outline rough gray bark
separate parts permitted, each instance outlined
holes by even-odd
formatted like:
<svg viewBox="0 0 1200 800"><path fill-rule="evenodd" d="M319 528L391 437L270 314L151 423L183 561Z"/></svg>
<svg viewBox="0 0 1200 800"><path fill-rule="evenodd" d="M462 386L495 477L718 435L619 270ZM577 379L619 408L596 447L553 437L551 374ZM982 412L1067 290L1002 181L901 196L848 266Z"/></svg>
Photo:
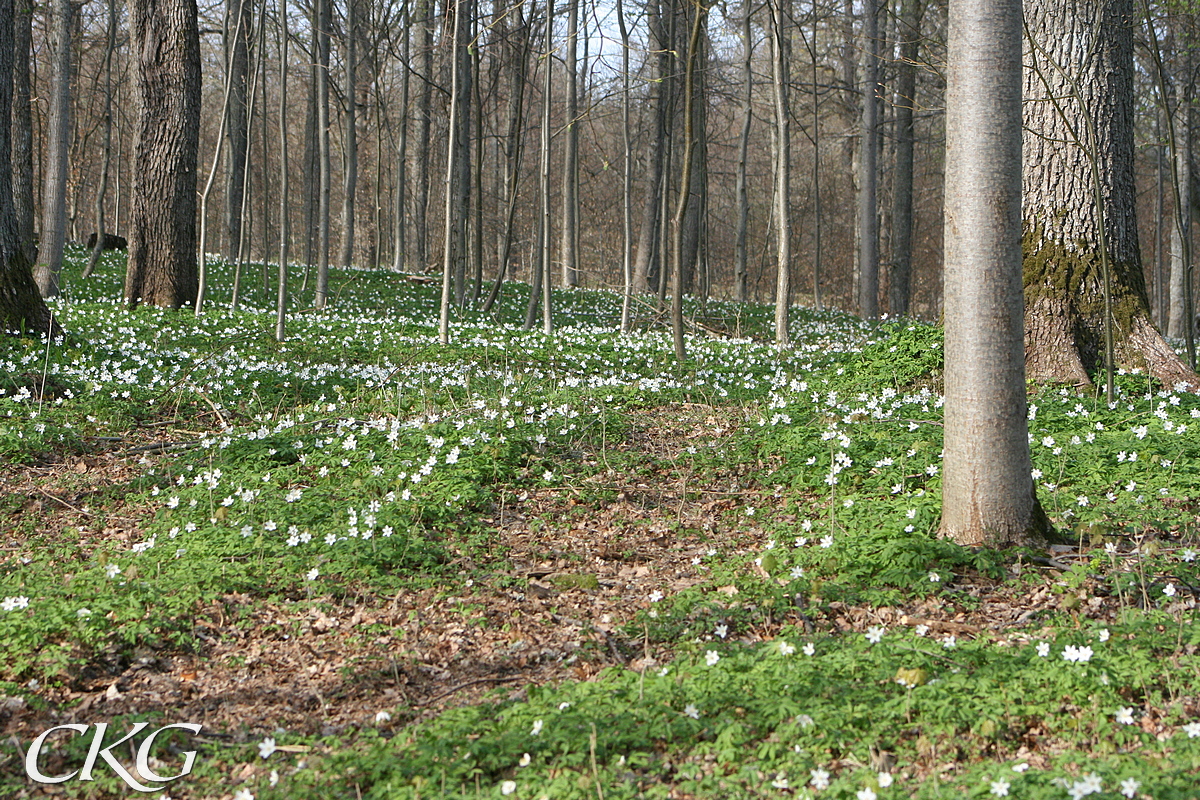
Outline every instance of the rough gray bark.
<svg viewBox="0 0 1200 800"><path fill-rule="evenodd" d="M878 17L879 0L866 0L863 29L863 47L862 122L859 167L858 219L859 225L859 314L865 319L877 319L879 314L878 297L879 291L878 268L878 205L877 200L878 178L877 162L879 149L878 105L879 45Z"/></svg>
<svg viewBox="0 0 1200 800"><path fill-rule="evenodd" d="M134 171L133 211L131 215L128 262L124 293L125 301L131 308L141 303L177 308L194 303L197 293L196 228L196 165L200 124L201 72L196 0L133 0L130 5L133 50L137 53L135 91L139 113Z"/></svg>
<svg viewBox="0 0 1200 800"><path fill-rule="evenodd" d="M359 32L357 0L346 0L346 43L344 131L344 145L345 171L344 175L340 263L343 268L352 267L354 258L356 213L355 202L358 182L357 83L357 48Z"/></svg>
<svg viewBox="0 0 1200 800"><path fill-rule="evenodd" d="M947 85L945 235L945 407L942 533L963 545L997 546L1034 543L1047 529L1031 489L1022 334L1021 249L1021 0L955 0L950 6Z"/></svg>
<svg viewBox="0 0 1200 800"><path fill-rule="evenodd" d="M249 48L248 44L252 23L252 0L226 0L224 26L227 78L229 90L226 131L228 139L225 168L224 240L226 257L231 261L239 257L242 247L242 223L244 216L244 190L246 177L249 130Z"/></svg>
<svg viewBox="0 0 1200 800"><path fill-rule="evenodd" d="M1200 388L1200 381L1179 359L1151 323L1138 243L1135 210L1133 115L1133 30L1135 23L1133 0L1027 0L1025 7L1026 30L1037 46L1026 45L1025 106L1023 239L1026 367L1029 379L1085 385L1104 357L1105 287L1100 248L1101 224L1110 264L1108 283L1115 343L1114 361L1118 366L1141 367L1170 387L1182 381ZM1094 203L1093 151L1104 207ZM1091 127L1096 132L1093 146L1078 133ZM1075 98L1077 89L1083 101L1082 108Z"/></svg>
<svg viewBox="0 0 1200 800"><path fill-rule="evenodd" d="M20 241L17 216L14 209L11 164L12 146L10 122L13 95L11 78L15 62L24 59L24 51L15 54L13 32L14 10L13 0L0 0L0 334L37 332L49 333L57 328L33 280L30 262Z"/></svg>
<svg viewBox="0 0 1200 800"><path fill-rule="evenodd" d="M775 304L775 340L779 346L790 346L789 317L791 264L790 255L791 223L790 200L790 128L788 52L785 30L788 18L784 0L772 0L769 6L771 14L771 44L776 151L775 168L775 197L777 278Z"/></svg>
<svg viewBox="0 0 1200 800"><path fill-rule="evenodd" d="M14 50L13 89L11 120L12 173L13 199L18 229L18 240L27 260L31 263L35 260L35 225L33 123L30 77L33 5L32 0L16 0L14 10L14 27L13 46Z"/></svg>
<svg viewBox="0 0 1200 800"><path fill-rule="evenodd" d="M50 6L50 34L49 48L51 56L50 97L43 182L41 235L34 275L40 293L47 298L57 296L66 234L66 200L68 176L68 152L71 134L71 66L72 38L76 8L71 0L53 0Z"/></svg>

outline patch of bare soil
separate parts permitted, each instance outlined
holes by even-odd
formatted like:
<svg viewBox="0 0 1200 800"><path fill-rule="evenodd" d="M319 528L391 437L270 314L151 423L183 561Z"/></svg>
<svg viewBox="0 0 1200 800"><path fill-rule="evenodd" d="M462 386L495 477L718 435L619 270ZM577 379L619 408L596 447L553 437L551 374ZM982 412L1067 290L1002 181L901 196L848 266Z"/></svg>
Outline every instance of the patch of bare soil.
<svg viewBox="0 0 1200 800"><path fill-rule="evenodd" d="M496 548L494 557L460 558L463 571L488 576L476 582L380 597L361 592L318 608L309 603L272 605L259 598L232 593L196 614L194 652L137 650L132 657L100 664L70 687L42 688L43 711L25 705L0 708L0 738L26 743L47 727L73 722L95 723L130 714L156 714L165 722L200 722L211 745L259 740L278 731L329 735L373 725L388 733L450 705L474 703L498 689L518 698L528 685L587 679L608 666L642 670L671 657L665 646L625 633L656 590L669 594L701 582L705 575L696 560L712 546L725 550L758 548L768 536L748 518L726 512L771 495L739 475L734 464L721 474L691 475L687 448L712 446L741 424L730 410L691 405L676 405L642 412L630 421L633 434L607 446L618 451L577 453L592 475L580 484L503 494L486 521ZM104 516L91 510L89 496L125 484L144 467L137 458L107 454L41 467L2 470L0 487L22 501L5 526L21 538L77 526L91 535L135 541L138 515L147 512L111 501ZM929 625L932 634L1005 637L1005 630L1058 603L1051 594L1016 597L1000 586L979 582L962 586L971 603L929 600L901 608L866 608L834 603L810 616L800 607L780 612L772 622L733 635L749 640L771 638L784 623L824 630L863 630L870 625ZM241 762L231 777L233 786L267 767ZM646 464L634 477L603 466L612 462ZM1080 612L1102 617L1107 611L1101 603ZM26 796L39 796L57 787L30 787ZM172 797L190 797L183 786L171 788Z"/></svg>

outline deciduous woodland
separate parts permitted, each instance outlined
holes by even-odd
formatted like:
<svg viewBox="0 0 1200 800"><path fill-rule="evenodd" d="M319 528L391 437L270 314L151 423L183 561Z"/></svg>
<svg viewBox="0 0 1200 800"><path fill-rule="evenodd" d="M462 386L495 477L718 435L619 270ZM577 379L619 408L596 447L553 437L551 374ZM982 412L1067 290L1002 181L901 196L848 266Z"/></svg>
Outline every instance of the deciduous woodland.
<svg viewBox="0 0 1200 800"><path fill-rule="evenodd" d="M0 798L120 798L150 790L178 800L248 800L941 798L1194 800L1200 768L1200 409L1193 260L1196 11L1164 0L790 0L720 4L694 0L223 0L0 0Z"/></svg>
<svg viewBox="0 0 1200 800"><path fill-rule="evenodd" d="M669 292L674 226L679 228L679 265L684 293L771 301L779 291L794 303L936 319L941 312L941 282L946 5L928 0L699 4L686 0L623 3L400 0L228 0L178 12L199 17L199 121L183 123L184 108L162 107L163 123L197 135L195 175L207 251L245 262L277 260L285 215L296 280L323 283L327 264L439 273L448 250L455 303L482 303L496 276L568 286L622 288L627 265L638 309L659 305ZM1152 321L1175 337L1184 337L1189 265L1194 18L1169 4L1076 2L1028 2L1026 103L1056 146L1072 141L1054 170L1070 176L1026 187L1087 203L1089 146L1133 183L1111 244L1121 275L1127 268L1126 239L1136 245ZM37 243L41 293L53 294L62 241L83 241L98 227L126 234L138 212L138 135L167 136L139 129L138 35L136 3L15 5L13 173L21 241L31 259ZM1094 144L1073 107L1071 74L1087 97L1098 90L1092 77L1112 62L1102 36L1123 31L1131 62L1115 101L1096 110L1128 106L1120 120L1097 120ZM1110 147L1111 124L1133 126L1129 148ZM1116 293L1119 317L1131 321L1123 292ZM1025 145L1035 159L1046 145L1034 136ZM1070 227L1070 236L1088 236L1089 223ZM1034 269L1048 251L1031 244ZM1040 359L1038 369L1072 370ZM246 270L237 281L264 280ZM1073 287L1089 273L1074 269Z"/></svg>

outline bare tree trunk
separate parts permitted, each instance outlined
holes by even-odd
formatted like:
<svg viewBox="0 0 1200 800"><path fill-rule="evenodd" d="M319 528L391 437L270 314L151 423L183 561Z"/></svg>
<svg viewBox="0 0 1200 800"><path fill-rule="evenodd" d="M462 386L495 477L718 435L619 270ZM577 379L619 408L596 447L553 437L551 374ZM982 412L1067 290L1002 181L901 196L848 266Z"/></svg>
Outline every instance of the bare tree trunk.
<svg viewBox="0 0 1200 800"><path fill-rule="evenodd" d="M775 304L775 342L781 346L790 346L789 317L790 277L791 268L790 253L791 225L790 202L790 161L789 56L785 34L788 16L782 0L772 0L769 9L771 13L771 46L776 149L775 176L775 197L777 276Z"/></svg>
<svg viewBox="0 0 1200 800"><path fill-rule="evenodd" d="M691 194L692 162L695 146L694 113L696 60L707 15L707 8L698 0L691 0L694 4L692 26L687 53L684 86L684 150L682 160L681 179L672 227L673 232L671 329L676 360L682 362L686 360L686 351L683 327L683 228Z"/></svg>
<svg viewBox="0 0 1200 800"><path fill-rule="evenodd" d="M33 0L15 0L13 48L15 53L13 76L13 89L11 123L13 201L15 205L18 243L30 265L36 260L34 180L33 118L30 76L32 33Z"/></svg>
<svg viewBox="0 0 1200 800"><path fill-rule="evenodd" d="M707 200L707 164L708 152L707 141L706 84L706 47L707 35L705 27L698 42L694 68L692 74L693 85L690 90L693 94L691 129L694 150L690 162L691 175L689 180L690 194L686 209L682 237L682 251L681 272L684 293L694 293L698 270L702 261L703 224ZM688 9L689 14L697 14L697 6L693 2ZM690 51L686 57L691 60Z"/></svg>
<svg viewBox="0 0 1200 800"><path fill-rule="evenodd" d="M279 0L279 23L278 36L280 84L280 98L278 124L280 147L280 239L276 299L276 340L282 342L286 337L286 322L288 299L287 281L290 238L290 208L288 162L287 111L288 99L287 89L288 45L287 0Z"/></svg>
<svg viewBox="0 0 1200 800"><path fill-rule="evenodd" d="M0 334L11 333L21 334L30 332L47 333L57 332L57 327L32 277L31 264L18 237L19 226L13 204L10 125L13 96L12 81L0 79ZM0 0L0 75L13 75L14 64L25 60L27 50L14 50L13 21L13 0Z"/></svg>
<svg viewBox="0 0 1200 800"><path fill-rule="evenodd" d="M734 300L743 303L747 301L747 272L748 255L747 242L749 215L749 206L747 186L747 163L753 114L752 110L753 94L753 43L751 27L751 6L749 0L744 0L742 18L743 75L741 112L742 116L742 126L739 141L737 170L736 175L737 219L734 264Z"/></svg>
<svg viewBox="0 0 1200 800"><path fill-rule="evenodd" d="M50 49L52 61L50 104L47 125L46 159L43 190L41 235L34 275L40 293L47 298L57 296L65 241L67 183L68 179L68 152L71 134L70 104L71 57L75 7L71 0L54 0L51 4L51 22Z"/></svg>
<svg viewBox="0 0 1200 800"><path fill-rule="evenodd" d="M308 62L309 82L305 117L302 180L302 234L305 268L303 285L306 289L311 267L315 264L317 243L316 228L319 185L319 155L317 125L317 75L318 71L317 60L316 37L312 36L311 50L305 55ZM315 27L315 19L310 19L309 25Z"/></svg>
<svg viewBox="0 0 1200 800"><path fill-rule="evenodd" d="M483 14L476 1L474 15L471 53L473 84L473 97L472 110L474 135L474 151L472 188L473 216L471 231L470 259L472 275L471 284L471 303L477 304L482 292L483 276L483 244L484 210L483 171L485 155L485 138L483 128L483 106L480 40Z"/></svg>
<svg viewBox="0 0 1200 800"><path fill-rule="evenodd" d="M1200 388L1200 379L1183 364L1151 324L1138 244L1135 211L1133 116L1133 0L1066 0L1056 3L1027 3L1026 26L1036 46L1026 53L1032 67L1025 75L1024 261L1026 369L1030 379L1091 385L1090 372L1103 362L1107 316L1114 334L1114 362L1121 367L1140 367L1169 386L1185 381ZM1087 125L1095 130L1095 142L1082 147L1072 133ZM1098 175L1104 204L1097 209L1092 168ZM1102 267L1109 261L1108 281ZM1089 149L1096 163L1089 164Z"/></svg>
<svg viewBox="0 0 1200 800"><path fill-rule="evenodd" d="M858 208L859 233L859 313L864 319L873 320L879 317L878 298L879 291L878 270L878 213L877 193L878 179L877 160L879 148L878 113L878 62L879 48L878 15L879 0L866 0L863 30L864 73L862 101L862 134L859 164L860 170Z"/></svg>
<svg viewBox="0 0 1200 800"><path fill-rule="evenodd" d="M248 158L249 120L249 38L252 28L252 0L226 0L224 26L227 79L230 89L226 110L228 145L226 160L224 227L225 255L230 260L243 258L242 224L245 215L244 194Z"/></svg>
<svg viewBox="0 0 1200 800"><path fill-rule="evenodd" d="M460 69L461 60L458 53L461 43L461 22L463 15L462 0L454 0L453 10L447 5L447 13L455 16L447 22L451 34L450 52L451 72L451 91L449 99L449 126L445 188L442 288L440 308L439 335L442 346L449 345L449 317L457 238L455 234L455 214L457 210L455 183L458 171L457 161L460 156L459 133L460 114L459 107L463 102Z"/></svg>
<svg viewBox="0 0 1200 800"><path fill-rule="evenodd" d="M392 269L396 272L403 272L407 265L407 243L406 232L407 226L405 218L408 183L407 163L408 157L408 142L411 58L411 25L412 19L410 6L406 2L403 19L402 48L402 68L399 128L396 159L396 171L393 228L393 258Z"/></svg>
<svg viewBox="0 0 1200 800"><path fill-rule="evenodd" d="M900 61L897 67L897 80L895 112L895 130L896 148L893 195L892 238L892 254L889 281L889 312L893 317L908 315L911 292L913 209L914 144L915 140L914 115L916 84L916 59L919 53L922 0L902 0L900 24Z"/></svg>
<svg viewBox="0 0 1200 800"><path fill-rule="evenodd" d="M562 224L560 252L561 256L562 282L563 287L577 286L577 255L575 247L578 236L578 125L578 86L577 63L579 0L568 0L567 11L567 32L565 65L566 81L566 114L562 190Z"/></svg>
<svg viewBox="0 0 1200 800"><path fill-rule="evenodd" d="M136 89L140 116L134 169L135 179L127 271L124 291L125 301L131 308L141 303L176 308L195 302L198 286L196 252L196 162L200 123L201 73L196 0L132 0L131 11L134 52L138 53Z"/></svg>
<svg viewBox="0 0 1200 800"><path fill-rule="evenodd" d="M1161 125L1162 115L1161 109L1155 109L1155 149L1156 163L1155 186L1155 253L1153 299L1152 308L1154 320L1161 330L1166 325L1166 274L1164 254L1164 150Z"/></svg>
<svg viewBox="0 0 1200 800"><path fill-rule="evenodd" d="M947 113L945 308L946 401L942 533L962 544L994 546L1035 543L1049 528L1031 490L1022 335L1021 256L1021 0L957 0L950 5Z"/></svg>
<svg viewBox="0 0 1200 800"><path fill-rule="evenodd" d="M112 65L116 47L117 25L117 13L116 0L109 0L106 33L106 45L103 70L104 76L104 109L103 122L104 128L100 179L96 191L94 215L96 241L81 277L86 280L93 274L104 247L106 231L105 206L112 152L112 132L113 128L112 111L113 92Z"/></svg>
<svg viewBox="0 0 1200 800"><path fill-rule="evenodd" d="M497 277L482 307L482 313L489 313L499 295L507 273L511 253L519 187L520 169L524 147L524 97L532 39L531 28L536 9L531 6L529 19L524 18L524 2L518 2L515 8L516 20L515 32L518 40L509 47L510 88L509 92L508 123L505 138L504 204L505 214L499 245Z"/></svg>
<svg viewBox="0 0 1200 800"><path fill-rule="evenodd" d="M618 25L622 44L622 143L623 147L622 248L623 299L622 303L621 332L628 333L631 327L631 305L633 285L632 256L632 158L630 135L630 37L624 14L624 0L617 0Z"/></svg>
<svg viewBox="0 0 1200 800"><path fill-rule="evenodd" d="M816 309L820 311L823 307L821 287L823 268L823 241L822 237L824 221L822 196L821 165L821 132L819 64L816 48L816 42L818 23L818 9L817 0L813 0L812 7L813 34L811 38L806 37L806 45L809 51L811 70L812 104L812 142L813 146L812 169L812 193L814 208L813 291L813 302Z"/></svg>
<svg viewBox="0 0 1200 800"><path fill-rule="evenodd" d="M544 44L545 62L542 115L540 137L540 167L539 171L542 224L542 243L541 254L543 332L549 336L553 331L551 309L552 241L551 194L551 123L553 72L553 38L554 0L547 0Z"/></svg>
<svg viewBox="0 0 1200 800"><path fill-rule="evenodd" d="M472 109L470 101L473 90L473 79L471 49L471 21L475 7L472 0L456 0L455 24L461 26L457 33L461 45L451 56L459 58L460 98L457 111L459 116L456 143L458 150L456 175L454 181L455 224L454 229L454 275L455 303L461 308L465 306L468 253L468 233L472 184L471 153L471 137Z"/></svg>
<svg viewBox="0 0 1200 800"><path fill-rule="evenodd" d="M670 64L670 47L667 41L660 0L650 0L647 12L653 51L657 51L655 80L651 86L654 95L652 130L642 220L633 271L633 291L638 294L651 292L651 277L655 270L656 260L660 254L657 246L659 237L660 196L664 172L664 154L667 138L667 109L669 101Z"/></svg>
<svg viewBox="0 0 1200 800"><path fill-rule="evenodd" d="M419 102L418 121L418 143L416 191L414 214L414 229L416 241L416 256L418 269L423 271L430 266L427 224L430 181L429 175L431 155L430 147L433 80L433 0L420 0L419 22L421 34L421 68L422 84Z"/></svg>
<svg viewBox="0 0 1200 800"><path fill-rule="evenodd" d="M1192 139L1191 132L1191 102L1190 91L1184 86L1180 86L1180 102L1176 110L1177 121L1174 127L1176 140L1175 156L1179 197L1183 199L1176 213L1180 221L1172 229L1168 299L1168 310L1166 332L1168 336L1181 339L1186 336L1189 324L1187 317L1185 283L1190 271L1193 250L1191 246L1192 216L1193 203L1187 201L1192 195L1193 176L1191 166Z"/></svg>
<svg viewBox="0 0 1200 800"><path fill-rule="evenodd" d="M332 0L314 0L314 21L317 56L316 65L317 89L317 123L319 178L317 220L318 244L314 306L318 311L326 307L328 295L328 274L330 254L330 222L331 166L329 104L330 30L332 26Z"/></svg>
<svg viewBox="0 0 1200 800"><path fill-rule="evenodd" d="M346 38L345 137L345 166L342 217L342 230L340 262L343 269L353 266L354 256L356 211L355 206L358 179L357 92L357 43L358 39L357 0L346 0Z"/></svg>

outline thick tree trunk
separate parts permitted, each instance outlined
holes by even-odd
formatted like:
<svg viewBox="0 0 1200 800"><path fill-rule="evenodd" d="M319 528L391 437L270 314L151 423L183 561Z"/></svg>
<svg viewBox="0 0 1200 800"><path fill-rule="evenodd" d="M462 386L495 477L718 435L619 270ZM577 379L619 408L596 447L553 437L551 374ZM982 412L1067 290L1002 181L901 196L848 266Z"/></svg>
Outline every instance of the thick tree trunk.
<svg viewBox="0 0 1200 800"><path fill-rule="evenodd" d="M36 249L35 224L33 123L30 66L33 60L31 52L32 36L33 0L15 0L13 48L15 53L13 76L13 90L11 120L12 178L18 240L28 262L34 263Z"/></svg>
<svg viewBox="0 0 1200 800"><path fill-rule="evenodd" d="M133 0L130 8L137 69L135 85L140 114L134 171L135 181L124 301L132 308L141 302L175 309L193 303L197 295L196 224L196 163L200 124L201 72L196 0Z"/></svg>
<svg viewBox="0 0 1200 800"><path fill-rule="evenodd" d="M226 152L226 171L224 217L224 240L226 258L232 261L242 252L242 222L244 215L244 190L246 178L249 125L248 103L249 99L249 49L248 44L252 22L252 0L227 0L224 19L229 92L229 98L226 111L228 144Z"/></svg>
<svg viewBox="0 0 1200 800"><path fill-rule="evenodd" d="M48 116L41 233L37 262L34 271L35 280L43 297L53 297L59 294L59 275L61 270L66 231L66 199L68 176L68 152L71 136L70 97L72 34L74 26L75 6L71 0L55 0L51 5L51 24L50 49L52 61L50 103Z"/></svg>
<svg viewBox="0 0 1200 800"><path fill-rule="evenodd" d="M1200 389L1200 382L1159 335L1151 321L1136 234L1133 119L1133 29L1137 23L1132 0L1026 0L1026 24L1036 46L1026 45L1026 63L1034 66L1025 72L1023 250L1025 299L1025 353L1028 378L1040 382L1057 381L1090 386L1090 374L1103 362L1105 326L1104 280L1100 247L1102 219L1107 251L1116 365L1143 368L1170 387L1185 381ZM1096 208L1091 152L1095 153L1104 208ZM1095 144L1089 148L1088 122L1095 130Z"/></svg>
<svg viewBox="0 0 1200 800"><path fill-rule="evenodd" d="M12 143L10 132L10 116L13 98L11 80L0 80L0 334L37 332L48 333L54 326L50 313L33 280L30 262L19 239L17 216L14 211L11 163ZM14 13L12 0L0 0L0 75L11 75L15 62L25 60L25 51L19 51L14 55L13 20Z"/></svg>
<svg viewBox="0 0 1200 800"><path fill-rule="evenodd" d="M942 532L961 544L995 546L1035 543L1049 527L1032 493L1022 341L1021 240L1021 0L955 0L950 7L947 83L945 242L945 432Z"/></svg>

